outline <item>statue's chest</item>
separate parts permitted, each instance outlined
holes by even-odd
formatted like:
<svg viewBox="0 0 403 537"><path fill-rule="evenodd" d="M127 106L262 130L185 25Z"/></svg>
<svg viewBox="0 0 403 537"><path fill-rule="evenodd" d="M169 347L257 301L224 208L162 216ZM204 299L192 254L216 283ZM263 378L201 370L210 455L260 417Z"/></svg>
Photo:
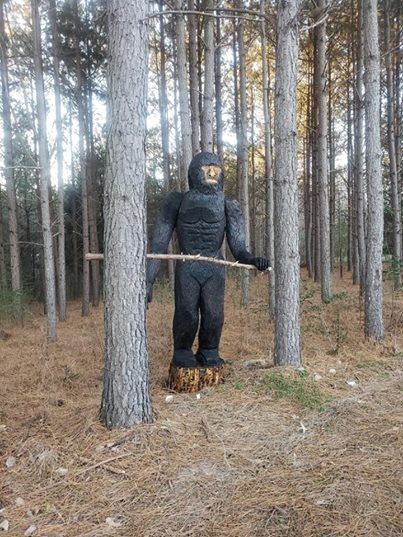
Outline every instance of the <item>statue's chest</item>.
<svg viewBox="0 0 403 537"><path fill-rule="evenodd" d="M181 205L179 212L179 220L184 223L189 224L205 223L206 224L217 224L223 222L225 217L224 195L208 196L199 195L201 196L193 196L185 197Z"/></svg>

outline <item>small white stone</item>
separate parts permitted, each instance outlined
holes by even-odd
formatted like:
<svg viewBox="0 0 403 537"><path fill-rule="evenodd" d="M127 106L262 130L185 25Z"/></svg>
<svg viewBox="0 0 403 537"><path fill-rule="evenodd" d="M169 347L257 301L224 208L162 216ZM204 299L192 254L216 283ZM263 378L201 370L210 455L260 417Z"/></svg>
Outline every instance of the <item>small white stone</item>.
<svg viewBox="0 0 403 537"><path fill-rule="evenodd" d="M15 500L15 505L19 507L23 506L25 503L24 499L21 497L17 497Z"/></svg>
<svg viewBox="0 0 403 537"><path fill-rule="evenodd" d="M354 387L358 384L357 383L356 381L351 379L352 380L347 380L346 382L350 387Z"/></svg>
<svg viewBox="0 0 403 537"><path fill-rule="evenodd" d="M61 467L59 467L55 472L59 477L63 477L67 475L68 473L68 469Z"/></svg>
<svg viewBox="0 0 403 537"><path fill-rule="evenodd" d="M0 432L2 432L6 430L7 426L4 424L0 424Z"/></svg>
<svg viewBox="0 0 403 537"><path fill-rule="evenodd" d="M105 522L108 526L115 528L118 528L122 526L122 522L121 522L118 520L116 520L112 517L106 517Z"/></svg>
<svg viewBox="0 0 403 537"><path fill-rule="evenodd" d="M0 524L0 530L5 531L3 532L8 532L9 528L9 521L6 519L4 519Z"/></svg>
<svg viewBox="0 0 403 537"><path fill-rule="evenodd" d="M167 403L171 403L172 402L174 398L173 395L167 395L165 398L165 402Z"/></svg>
<svg viewBox="0 0 403 537"><path fill-rule="evenodd" d="M37 526L35 524L31 524L24 533L25 536L30 536L34 534L37 530Z"/></svg>
<svg viewBox="0 0 403 537"><path fill-rule="evenodd" d="M337 372L335 368L330 368L329 371L330 374L336 374L336 372Z"/></svg>
<svg viewBox="0 0 403 537"><path fill-rule="evenodd" d="M7 468L10 468L14 466L16 462L16 458L13 456L11 456L7 458L5 464Z"/></svg>
<svg viewBox="0 0 403 537"><path fill-rule="evenodd" d="M199 393L196 394L196 399L200 400L201 398L201 394Z"/></svg>
<svg viewBox="0 0 403 537"><path fill-rule="evenodd" d="M29 509L26 513L27 517L32 518L34 516L32 511L30 510Z"/></svg>
<svg viewBox="0 0 403 537"><path fill-rule="evenodd" d="M321 375L316 373L314 376L314 380L316 381L320 381L322 378L322 376Z"/></svg>

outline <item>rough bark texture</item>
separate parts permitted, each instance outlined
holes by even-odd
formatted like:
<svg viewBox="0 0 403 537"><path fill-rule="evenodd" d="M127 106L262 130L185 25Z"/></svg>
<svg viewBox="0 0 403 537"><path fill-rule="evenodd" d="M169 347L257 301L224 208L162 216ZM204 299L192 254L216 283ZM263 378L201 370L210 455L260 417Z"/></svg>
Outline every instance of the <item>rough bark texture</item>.
<svg viewBox="0 0 403 537"><path fill-rule="evenodd" d="M40 178L40 197L43 239L45 278L46 308L47 314L47 336L49 341L56 341L57 337L57 331L55 273L49 203L50 163L47 143L45 99L41 50L41 44L40 23L38 6L39 0L31 0L32 14L35 82L36 92L36 102L38 122L38 135Z"/></svg>
<svg viewBox="0 0 403 537"><path fill-rule="evenodd" d="M64 212L64 193L63 170L63 138L62 125L61 102L60 88L59 65L60 61L59 42L56 18L56 9L55 0L49 0L49 18L51 26L52 40L53 72L55 107L56 139L57 174L58 186L58 199L57 210L58 224L57 247L57 265L58 287L59 317L60 321L66 321L66 275L65 252L65 235Z"/></svg>
<svg viewBox="0 0 403 537"><path fill-rule="evenodd" d="M203 151L213 152L213 139L214 117L214 19L211 17L205 17L204 26L204 41L205 45L204 62L204 83L203 106L203 111L201 121L201 147ZM204 10L214 9L214 0L204 0Z"/></svg>
<svg viewBox="0 0 403 537"><path fill-rule="evenodd" d="M365 286L365 334L377 340L383 340L384 334L382 307L382 260L383 234L383 194L381 160L380 121L380 64L378 34L377 0L364 0L363 5L364 37L365 91L366 156L366 167L368 191L368 217L366 277Z"/></svg>
<svg viewBox="0 0 403 537"><path fill-rule="evenodd" d="M239 87L240 97L239 101L240 117L239 131L240 141L240 174L238 187L239 193L239 199L245 223L245 238L246 248L250 250L250 223L249 200L248 152L247 125L247 101L246 78L246 54L244 40L244 22L242 18L238 24L238 33L237 37L238 41L239 61ZM242 295L241 302L243 306L249 304L250 274L246 272L242 274ZM238 0L237 7L242 8L242 1Z"/></svg>
<svg viewBox="0 0 403 537"><path fill-rule="evenodd" d="M145 152L147 79L148 33L145 21L148 9L147 4L140 0L110 0L108 8L109 32L109 69L108 74L110 113L105 190L105 365L101 415L106 427L125 427L153 420L149 391L148 355L146 341L146 287L145 282L146 224L145 201Z"/></svg>
<svg viewBox="0 0 403 537"><path fill-rule="evenodd" d="M395 137L395 128L394 121L395 117L394 108L393 73L392 69L391 52L392 44L390 36L390 0L385 0L384 10L385 24L385 64L387 79L387 125L389 164L390 187L393 223L393 251L394 285L395 289L399 289L401 285L401 272L400 268L401 252L401 194L399 191L399 182L397 168Z"/></svg>
<svg viewBox="0 0 403 537"><path fill-rule="evenodd" d="M177 15L175 28L176 40L177 64L178 85L179 99L179 112L181 129L182 163L182 177L184 181L183 189L187 190L187 174L189 165L192 158L192 136L190 112L188 93L188 80L186 60L186 47L185 24L185 20L183 15ZM185 10L185 5L183 0L175 0L175 10Z"/></svg>
<svg viewBox="0 0 403 537"><path fill-rule="evenodd" d="M217 153L222 163L223 161L224 152L223 139L223 129L224 129L222 113L222 71L221 67L222 57L221 50L222 46L221 41L221 19L217 18L216 21L216 37L215 60L215 106L216 128L216 143Z"/></svg>
<svg viewBox="0 0 403 537"><path fill-rule="evenodd" d="M332 292L330 254L330 226L329 207L328 174L327 135L328 134L327 113L326 42L326 22L324 21L315 28L317 53L314 68L314 76L316 104L317 132L317 185L319 197L320 249L320 264L321 296L323 302L329 302L332 296ZM322 19L326 8L327 0L319 0L318 5L319 13L316 20Z"/></svg>
<svg viewBox="0 0 403 537"><path fill-rule="evenodd" d="M4 0L0 0L0 42L1 64L2 104L3 144L4 142L4 163L5 167L4 174L6 181L8 208L9 240L10 248L11 282L13 291L20 291L21 287L21 279L20 256L18 240L17 214L15 186L13 164L13 150L9 90L7 56L7 41L4 28Z"/></svg>
<svg viewBox="0 0 403 537"><path fill-rule="evenodd" d="M265 236L265 247L266 255L274 267L274 217L273 180L271 150L271 132L270 101L270 85L269 70L267 54L266 21L262 18L261 27L261 42L262 64L263 94L264 127L265 139L265 171L266 193L266 202L265 206L266 212L265 225L266 223ZM274 319L275 307L275 278L274 272L268 280L269 308L270 314ZM260 5L260 11L263 16L265 1L261 0Z"/></svg>
<svg viewBox="0 0 403 537"><path fill-rule="evenodd" d="M7 278L5 258L4 245L3 221L2 192L0 188L0 288L7 289Z"/></svg>
<svg viewBox="0 0 403 537"><path fill-rule="evenodd" d="M275 92L275 121L274 125L276 156L275 161L275 232L276 254L275 262L276 284L275 354L275 364L300 366L299 323L299 268L298 223L297 152L296 101L298 49L298 22L299 0L280 0L278 6L276 75Z"/></svg>

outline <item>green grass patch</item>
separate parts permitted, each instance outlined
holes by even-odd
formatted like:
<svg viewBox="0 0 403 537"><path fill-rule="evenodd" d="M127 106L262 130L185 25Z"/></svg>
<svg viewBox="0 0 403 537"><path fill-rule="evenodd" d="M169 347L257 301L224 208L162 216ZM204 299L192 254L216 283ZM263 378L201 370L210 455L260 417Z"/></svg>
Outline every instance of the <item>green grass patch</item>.
<svg viewBox="0 0 403 537"><path fill-rule="evenodd" d="M0 288L0 320L22 320L28 312L28 306L32 299L30 292L16 292L9 289Z"/></svg>
<svg viewBox="0 0 403 537"><path fill-rule="evenodd" d="M357 368L361 369L365 369L373 371L378 371L382 369L385 367L383 362L376 360L372 359L368 359L363 361L362 361L357 364Z"/></svg>
<svg viewBox="0 0 403 537"><path fill-rule="evenodd" d="M298 404L302 407L314 410L323 410L325 404L329 399L323 394L315 383L305 376L300 375L295 378L286 377L279 373L275 372L271 372L266 375L263 380L264 385L269 392L277 399L288 399Z"/></svg>

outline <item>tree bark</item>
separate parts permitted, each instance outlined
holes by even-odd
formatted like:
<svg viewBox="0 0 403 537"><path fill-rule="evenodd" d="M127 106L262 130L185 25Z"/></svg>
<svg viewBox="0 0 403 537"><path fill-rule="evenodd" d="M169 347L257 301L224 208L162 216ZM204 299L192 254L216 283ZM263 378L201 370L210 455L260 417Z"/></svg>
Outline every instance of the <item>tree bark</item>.
<svg viewBox="0 0 403 537"><path fill-rule="evenodd" d="M109 63L108 74L110 105L110 125L107 149L107 168L105 184L105 367L101 414L102 420L108 428L129 426L152 421L152 410L149 392L149 378L146 333L146 268L145 151L146 119L148 35L147 26L144 22L148 10L147 3L140 0L110 0L108 7L109 35Z"/></svg>
<svg viewBox="0 0 403 537"><path fill-rule="evenodd" d="M239 87L240 97L239 101L240 115L240 147L241 151L240 156L240 183L238 184L239 194L239 199L245 223L245 244L247 249L250 250L250 223L249 200L248 154L247 123L247 101L246 78L246 54L244 40L244 22L241 18L238 23L238 32L237 36L239 56ZM250 274L246 272L242 274L242 295L241 302L243 306L249 304L250 278ZM242 1L237 0L237 7L242 8Z"/></svg>
<svg viewBox="0 0 403 537"><path fill-rule="evenodd" d="M182 175L184 182L183 189L188 190L187 178L189 165L192 158L192 134L188 93L188 80L186 60L186 47L185 24L185 20L183 15L177 14L176 19L175 31L176 39L177 66L179 101L179 111L181 130L181 135L182 157L181 161L182 165ZM183 0L175 0L175 9L180 10L184 10L185 6Z"/></svg>
<svg viewBox="0 0 403 537"><path fill-rule="evenodd" d="M317 52L314 68L314 76L316 104L316 117L317 121L316 125L317 137L317 185L319 196L319 203L320 245L320 269L321 291L322 301L326 303L330 301L332 297L332 283L330 257L330 229L328 179L327 130L328 130L327 121L326 44L326 22L324 19L323 22L315 27ZM318 13L316 22L323 18L327 5L327 0L318 0Z"/></svg>
<svg viewBox="0 0 403 537"><path fill-rule="evenodd" d="M394 119L395 121L394 100L393 75L391 53L392 44L390 34L390 0L385 0L384 6L385 32L385 60L387 95L387 130L388 144L389 166L390 188L392 210L393 226L393 269L394 289L399 289L401 285L401 272L400 268L401 254L401 194L399 190L399 181L397 167Z"/></svg>
<svg viewBox="0 0 403 537"><path fill-rule="evenodd" d="M82 218L83 263L82 271L82 284L83 288L82 305L82 316L89 316L90 298L90 268L88 263L85 258L90 249L89 242L88 194L86 160L87 162L85 143L85 118L84 95L83 69L80 51L80 41L79 30L81 23L78 8L78 1L74 0L73 7L76 25L75 46L76 70L76 99L78 111L79 137L79 154L80 170L81 192Z"/></svg>
<svg viewBox="0 0 403 537"><path fill-rule="evenodd" d="M57 25L56 8L55 0L49 0L49 18L51 27L52 41L53 72L55 107L56 141L57 174L58 182L58 197L57 210L58 224L57 247L57 261L59 320L66 321L66 274L65 251L65 234L64 211L64 192L63 169L63 142L62 121L61 106L60 83L59 69L60 59L60 49Z"/></svg>
<svg viewBox="0 0 403 537"><path fill-rule="evenodd" d="M7 289L7 276L5 258L4 243L3 220L3 206L2 191L0 187L0 289Z"/></svg>
<svg viewBox="0 0 403 537"><path fill-rule="evenodd" d="M201 121L201 145L202 151L213 152L213 146L214 112L214 19L211 17L205 17L204 26L204 41L205 45L204 64L204 83L203 106ZM204 0L204 10L214 9L214 0Z"/></svg>
<svg viewBox="0 0 403 537"><path fill-rule="evenodd" d="M382 259L383 237L383 191L381 161L380 120L380 61L378 35L377 0L364 0L363 9L365 81L365 114L366 136L366 167L368 191L368 224L366 257L367 261L365 287L365 335L376 340L383 340L384 332L382 308Z"/></svg>
<svg viewBox="0 0 403 537"><path fill-rule="evenodd" d="M190 87L190 100L191 116L192 138L192 146L193 154L200 152L200 125L199 102L199 87L198 64L197 30L197 20L196 15L188 15L189 25L189 65ZM196 9L195 0L188 0L188 10L193 11Z"/></svg>
<svg viewBox="0 0 403 537"><path fill-rule="evenodd" d="M356 105L355 109L357 114L356 123L355 156L356 204L356 221L358 256L359 278L361 293L363 293L365 284L366 258L365 235L364 212L364 171L363 148L364 112L363 85L363 69L362 20L363 0L357 0L358 4L358 33L357 54L356 91Z"/></svg>
<svg viewBox="0 0 403 537"><path fill-rule="evenodd" d="M275 363L279 365L291 365L297 367L301 364L299 339L300 335L299 320L299 254L298 233L299 229L298 214L296 101L298 57L298 20L300 0L281 0L278 5L277 24L277 48L275 94L275 116L274 129L276 154L275 161L275 235L276 253L275 262L276 284L275 354Z"/></svg>
<svg viewBox="0 0 403 537"><path fill-rule="evenodd" d="M38 123L39 164L40 168L40 196L43 240L45 279L46 306L47 316L47 336L49 341L56 341L57 337L56 297L54 261L50 215L49 200L50 170L50 162L47 143L45 98L42 61L40 23L38 4L40 0L31 0L33 33L34 64L36 95L36 103Z"/></svg>
<svg viewBox="0 0 403 537"><path fill-rule="evenodd" d="M221 67L222 59L221 28L221 21L218 17L216 20L216 43L214 60L215 62L215 106L216 128L216 150L221 162L223 163L224 154L223 141L223 130L222 105L222 71Z"/></svg>
<svg viewBox="0 0 403 537"><path fill-rule="evenodd" d="M6 181L6 185L8 205L8 219L9 233L10 253L11 275L11 285L13 291L18 292L21 290L21 276L20 255L18 239L18 231L17 210L13 161L13 148L9 88L8 66L7 59L7 39L4 26L4 0L0 0L0 43L1 65L2 101L3 142L4 144L4 163L5 167L4 174Z"/></svg>
<svg viewBox="0 0 403 537"><path fill-rule="evenodd" d="M274 233L274 211L273 188L273 180L271 150L271 128L270 105L270 83L269 68L267 52L266 22L262 17L261 26L261 43L262 65L263 99L264 125L265 170L265 192L266 196L265 203L265 252L273 267L275 262ZM275 276L273 272L268 281L269 312L271 317L274 318L275 310ZM260 14L264 14L265 1L261 0L260 5Z"/></svg>

